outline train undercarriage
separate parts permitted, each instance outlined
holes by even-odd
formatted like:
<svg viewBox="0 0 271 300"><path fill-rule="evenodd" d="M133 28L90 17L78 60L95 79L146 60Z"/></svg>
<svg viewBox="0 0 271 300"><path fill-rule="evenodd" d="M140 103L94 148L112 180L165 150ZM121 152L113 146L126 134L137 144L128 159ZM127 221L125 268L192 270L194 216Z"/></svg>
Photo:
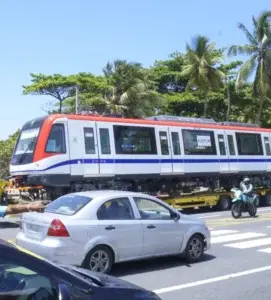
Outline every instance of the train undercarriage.
<svg viewBox="0 0 271 300"><path fill-rule="evenodd" d="M10 179L8 184L3 189L4 192L2 202L11 203L25 203L38 200L53 200L62 195L72 192L107 189L114 190L133 191L145 193L155 196L177 208L184 209L193 209L196 207L216 207L221 210L229 210L231 203L231 193L230 191L233 186L238 188L243 176L222 176L196 177L186 177L176 178L178 177L123 179L125 178L90 180L82 180L70 183L70 185L62 186L44 186L40 185L32 186L27 185L27 177L19 177ZM250 176L255 189L260 196L260 201L261 205L271 206L271 175L254 174Z"/></svg>

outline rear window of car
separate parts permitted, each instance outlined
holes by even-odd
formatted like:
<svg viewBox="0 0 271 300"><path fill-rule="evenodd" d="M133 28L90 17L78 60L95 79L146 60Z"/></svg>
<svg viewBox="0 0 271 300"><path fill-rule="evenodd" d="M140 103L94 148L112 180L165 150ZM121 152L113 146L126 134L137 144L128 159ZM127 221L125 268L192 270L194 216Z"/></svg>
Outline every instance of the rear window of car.
<svg viewBox="0 0 271 300"><path fill-rule="evenodd" d="M53 201L46 207L45 212L49 212L57 214L68 215L74 215L92 200L92 198L84 196L78 195L64 195L66 196L62 196L57 199Z"/></svg>

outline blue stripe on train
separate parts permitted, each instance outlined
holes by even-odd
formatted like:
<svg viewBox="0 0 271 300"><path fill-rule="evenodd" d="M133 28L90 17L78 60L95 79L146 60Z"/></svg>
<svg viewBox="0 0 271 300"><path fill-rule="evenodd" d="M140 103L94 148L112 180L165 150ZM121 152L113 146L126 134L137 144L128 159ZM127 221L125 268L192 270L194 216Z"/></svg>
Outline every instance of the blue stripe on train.
<svg viewBox="0 0 271 300"><path fill-rule="evenodd" d="M271 162L271 159L265 159L267 158L259 159L255 159L250 159L78 159L68 160L55 164L44 169L38 170L27 170L12 172L10 173L25 172L38 172L50 170L59 167L67 165L72 165L80 163L83 164L98 164L96 163L105 164L146 164L169 163L183 163L188 164L193 163L260 163Z"/></svg>

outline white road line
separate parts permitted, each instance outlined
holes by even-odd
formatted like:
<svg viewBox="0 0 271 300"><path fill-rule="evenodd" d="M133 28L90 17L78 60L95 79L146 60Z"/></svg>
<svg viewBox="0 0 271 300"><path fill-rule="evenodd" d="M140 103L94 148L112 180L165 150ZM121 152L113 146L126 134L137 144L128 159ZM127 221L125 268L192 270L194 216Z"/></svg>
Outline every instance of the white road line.
<svg viewBox="0 0 271 300"><path fill-rule="evenodd" d="M259 237L266 236L266 234L259 233L247 232L245 233L240 233L228 235L223 236L219 236L211 238L211 243L213 244L227 242L239 240L253 238Z"/></svg>
<svg viewBox="0 0 271 300"><path fill-rule="evenodd" d="M270 211L271 209L271 207L267 208L261 208L257 209L258 212L265 211Z"/></svg>
<svg viewBox="0 0 271 300"><path fill-rule="evenodd" d="M240 277L256 273L258 273L266 271L271 270L271 265L270 265L259 268L253 269L252 269L245 271L230 274L222 276L207 279L193 282L164 288L159 289L152 291L158 294L160 294L174 291L197 286L216 282L226 280L233 278Z"/></svg>
<svg viewBox="0 0 271 300"><path fill-rule="evenodd" d="M257 250L260 252L271 253L271 248L266 248L264 249Z"/></svg>
<svg viewBox="0 0 271 300"><path fill-rule="evenodd" d="M220 215L208 215L204 216L200 216L199 218L203 219L208 218L214 218L222 216Z"/></svg>
<svg viewBox="0 0 271 300"><path fill-rule="evenodd" d="M265 245L267 245L271 244L271 238L263 238L261 239L252 240L248 241L240 242L229 244L224 245L224 246L229 247L241 249L243 249L257 247Z"/></svg>
<svg viewBox="0 0 271 300"><path fill-rule="evenodd" d="M216 236L226 234L232 233L236 233L239 231L235 230L212 230L211 232L211 236Z"/></svg>

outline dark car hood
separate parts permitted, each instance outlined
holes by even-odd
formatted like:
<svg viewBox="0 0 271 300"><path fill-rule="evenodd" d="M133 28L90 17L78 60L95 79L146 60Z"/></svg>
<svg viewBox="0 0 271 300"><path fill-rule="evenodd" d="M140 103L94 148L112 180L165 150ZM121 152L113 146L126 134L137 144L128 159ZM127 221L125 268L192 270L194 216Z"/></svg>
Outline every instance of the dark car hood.
<svg viewBox="0 0 271 300"><path fill-rule="evenodd" d="M120 300L125 299L136 299L141 300L139 299L152 300L158 300L160 299L156 294L151 291L145 289L121 279L108 275L87 270L79 267L67 265L58 265L61 267L77 275L79 273L83 276L90 278L93 282L96 287L100 287L99 292L100 297L105 291L105 297L108 298L108 288L110 288L112 299L116 299Z"/></svg>
<svg viewBox="0 0 271 300"><path fill-rule="evenodd" d="M77 272L93 280L94 283L101 286L127 288L144 290L144 289L140 287L123 280L120 279L109 275L91 271L79 267L67 265L60 265L61 267L66 269L72 272Z"/></svg>

